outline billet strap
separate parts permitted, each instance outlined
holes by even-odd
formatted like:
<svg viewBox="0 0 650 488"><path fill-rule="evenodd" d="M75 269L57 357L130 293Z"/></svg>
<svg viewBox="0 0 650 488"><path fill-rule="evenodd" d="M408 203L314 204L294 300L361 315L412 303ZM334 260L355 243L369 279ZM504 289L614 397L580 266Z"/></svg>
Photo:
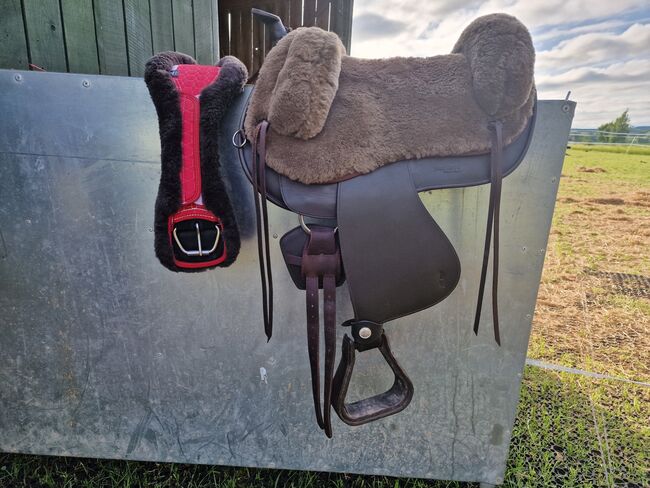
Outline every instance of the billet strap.
<svg viewBox="0 0 650 488"><path fill-rule="evenodd" d="M280 240L280 248L290 275L297 288L306 291L307 340L315 412L318 425L323 429L328 437L332 436L331 419L332 387L336 354L336 287L342 285L345 280L337 229L322 225L301 223L301 225L287 232ZM321 391L320 356L320 312L319 289L323 289L323 311L325 354L324 387ZM320 401L323 392L324 402Z"/></svg>
<svg viewBox="0 0 650 488"><path fill-rule="evenodd" d="M273 290L268 223L268 215L266 193L266 136L269 125L267 121L261 121L256 128L253 140L253 176L253 184L256 218L256 224L262 295L264 328L267 340L271 339L273 326Z"/></svg>
<svg viewBox="0 0 650 488"><path fill-rule="evenodd" d="M306 305L308 349L312 383L312 390L317 422L328 437L332 437L331 417L332 387L336 354L336 282L341 272L341 259L339 247L336 238L336 229L319 226L311 226L309 230L309 235L307 243L303 251L301 263L302 272L306 280ZM319 308L319 287L323 288L323 304L325 355L324 387L323 392L324 400L321 409L320 384L320 361L319 352L320 346L319 331L320 327Z"/></svg>
<svg viewBox="0 0 650 488"><path fill-rule="evenodd" d="M502 124L499 120L489 123L489 128L491 136L490 177L491 184L490 189L488 213L483 258L474 326L474 333L478 334L481 312L485 289L492 233L494 233L493 250L492 302L492 309L494 336L496 343L501 346L498 316L498 281L499 259L499 231L500 205L502 182L502 162L503 156Z"/></svg>
<svg viewBox="0 0 650 488"><path fill-rule="evenodd" d="M387 337L384 333L382 325L371 321L353 320L342 324L351 326L352 339L346 334L343 339L342 348L342 356L334 378L332 404L337 414L342 421L349 425L355 426L365 424L397 413L405 409L409 404L413 396L414 390L412 382L401 367L392 353ZM355 350L364 351L378 348L394 375L394 382L390 389L383 393L351 403L346 403L346 398L355 363Z"/></svg>

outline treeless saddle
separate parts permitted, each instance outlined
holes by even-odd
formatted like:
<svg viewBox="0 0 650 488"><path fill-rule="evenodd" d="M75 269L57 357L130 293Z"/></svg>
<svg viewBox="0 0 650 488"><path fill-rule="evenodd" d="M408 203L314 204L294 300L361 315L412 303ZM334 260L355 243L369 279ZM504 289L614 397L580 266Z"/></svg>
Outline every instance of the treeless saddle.
<svg viewBox="0 0 650 488"><path fill-rule="evenodd" d="M454 247L421 202L417 192L491 183L487 214L487 224L474 327L478 333L491 244L493 249L492 314L495 341L500 344L497 299L500 195L502 178L512 172L523 158L533 129L536 95L533 76L534 50L528 30L514 17L498 13L479 18L465 29L451 54L424 58L360 59L347 56L338 36L315 27L295 29L282 37L266 58L254 89L247 88L227 117L225 130L232 129L241 164L254 185L266 335L271 338L273 305L266 200L300 215L301 225L285 234L279 243L289 272L297 288L306 290L307 338L317 423L331 437L330 405L346 424L359 425L400 412L411 402L414 386L391 352L382 324L438 304L455 289L462 269ZM394 383L387 392L351 403L345 401L355 361L355 352L378 348L394 373ZM344 336L340 363L334 372L336 349L336 288L346 280L355 317L343 323L352 333ZM324 352L324 383L321 400L319 288L323 290ZM260 11L254 13L280 33L285 32L278 17ZM317 224L304 224L304 216L320 220Z"/></svg>
<svg viewBox="0 0 650 488"><path fill-rule="evenodd" d="M306 291L307 334L316 417L320 427L331 437L330 405L345 423L356 426L403 411L413 396L413 385L391 352L382 324L438 304L455 289L462 269L453 246L418 198L418 191L491 184L484 251L474 327L478 332L491 243L493 247L492 306L495 341L500 344L497 300L500 181L517 167L527 150L535 114L534 51L528 29L512 16L496 14L479 18L466 28L450 54L425 58L358 59L346 55L338 36L315 27L295 29L282 37L266 58L254 89L247 88L226 119L226 130L234 129L233 143L238 149L240 161L255 188L266 335L272 334L272 285L269 252L266 199L301 216L301 225L284 235L279 243L294 285ZM387 392L352 403L345 402L355 360L355 352L378 348L394 373L395 381ZM336 342L335 287L347 281L355 317L343 323L352 333L344 336L340 363L334 373ZM324 340L325 344L323 402L321 398L319 344L319 289L323 290ZM273 25L273 32L286 33L278 17L257 11L262 21ZM319 224L304 224L303 216L319 219Z"/></svg>

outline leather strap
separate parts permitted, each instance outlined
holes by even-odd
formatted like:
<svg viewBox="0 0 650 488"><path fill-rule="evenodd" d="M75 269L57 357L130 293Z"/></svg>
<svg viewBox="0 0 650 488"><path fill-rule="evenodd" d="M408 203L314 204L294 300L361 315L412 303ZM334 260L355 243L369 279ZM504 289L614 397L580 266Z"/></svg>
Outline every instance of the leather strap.
<svg viewBox="0 0 650 488"><path fill-rule="evenodd" d="M336 229L312 225L307 243L304 249L301 262L302 272L306 279L306 305L308 349L312 383L312 389L315 411L318 424L328 437L332 438L331 415L332 389L336 351L336 281L341 272L341 259L338 244L336 238ZM325 345L324 400L321 407L320 385L319 294L319 286L322 282L323 294L324 337Z"/></svg>
<svg viewBox="0 0 650 488"><path fill-rule="evenodd" d="M493 250L492 302L494 337L497 344L501 346L498 317L498 280L499 258L499 231L500 205L502 182L502 163L503 155L502 122L494 121L489 124L489 128L491 136L490 179L491 184L490 191L486 232L482 267L474 326L474 333L478 334L488 266L492 233L494 233Z"/></svg>
<svg viewBox="0 0 650 488"><path fill-rule="evenodd" d="M262 292L263 312L264 327L267 341L271 339L273 324L273 291L271 262L269 244L268 217L266 191L266 136L269 125L267 121L262 121L256 128L253 143L253 180L258 246L258 252Z"/></svg>

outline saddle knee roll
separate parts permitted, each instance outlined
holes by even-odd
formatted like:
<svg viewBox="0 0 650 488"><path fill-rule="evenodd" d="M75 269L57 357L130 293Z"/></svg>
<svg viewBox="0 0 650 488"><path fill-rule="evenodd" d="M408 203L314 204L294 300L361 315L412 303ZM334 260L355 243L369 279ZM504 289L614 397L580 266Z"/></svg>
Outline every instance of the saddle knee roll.
<svg viewBox="0 0 650 488"><path fill-rule="evenodd" d="M219 123L233 101L241 92L247 78L246 68L238 59L229 56L222 59L217 66L203 66L187 55L173 52L165 52L152 57L146 64L145 79L158 115L161 143L161 177L155 209L155 252L161 263L170 270L189 272L230 265L237 257L240 246L239 231L227 187L220 167L218 143Z"/></svg>

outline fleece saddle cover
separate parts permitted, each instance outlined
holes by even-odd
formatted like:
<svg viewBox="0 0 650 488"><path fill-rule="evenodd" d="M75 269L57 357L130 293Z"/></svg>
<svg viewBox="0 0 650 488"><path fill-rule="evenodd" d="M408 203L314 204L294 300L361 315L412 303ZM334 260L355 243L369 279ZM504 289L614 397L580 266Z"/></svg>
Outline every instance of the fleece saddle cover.
<svg viewBox="0 0 650 488"><path fill-rule="evenodd" d="M163 52L148 60L145 71L145 80L158 114L161 144L161 178L155 206L155 252L161 263L172 271L198 271L217 266L229 266L236 258L240 248L239 231L229 196L229 190L223 177L219 162L218 134L221 120L234 100L241 92L247 78L246 67L236 58L228 56L221 59L217 66L202 66L189 56L174 52Z"/></svg>
<svg viewBox="0 0 650 488"><path fill-rule="evenodd" d="M510 144L526 127L532 113L536 95L534 83L534 50L529 31L515 18L505 14L492 14L477 19L462 33L451 54L424 58L363 59L346 56L344 47L336 34L312 27L294 29L270 51L261 69L245 120L245 135L252 141L256 126L263 120L270 122L266 145L266 163L283 176L307 184L336 182L369 172L381 166L402 160L490 153L491 143L488 122L499 120L503 125L503 144Z"/></svg>

